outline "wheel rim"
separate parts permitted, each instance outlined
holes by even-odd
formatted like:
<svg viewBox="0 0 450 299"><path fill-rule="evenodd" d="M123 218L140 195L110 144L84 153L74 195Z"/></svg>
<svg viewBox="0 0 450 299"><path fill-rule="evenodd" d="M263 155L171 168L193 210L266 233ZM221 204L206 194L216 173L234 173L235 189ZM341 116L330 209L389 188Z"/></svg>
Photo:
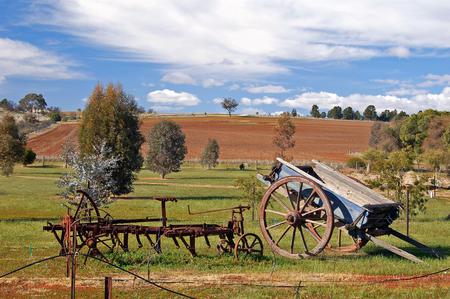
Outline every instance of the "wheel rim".
<svg viewBox="0 0 450 299"><path fill-rule="evenodd" d="M342 230L339 230L338 233L334 234L328 243L325 249L333 252L342 253L350 253L354 252L358 250L367 244L368 240L365 239L355 238L348 234L348 232L342 232ZM320 239L322 238L319 232L311 225L307 223L307 227L316 237Z"/></svg>
<svg viewBox="0 0 450 299"><path fill-rule="evenodd" d="M240 256L246 257L250 256L254 257L263 255L263 245L261 240L256 234L250 233L248 233L241 236L240 236L235 245L234 251L235 259L239 259Z"/></svg>
<svg viewBox="0 0 450 299"><path fill-rule="evenodd" d="M304 258L318 254L324 249L331 237L333 229L334 217L332 208L329 200L321 187L314 182L304 177L293 176L284 178L271 185L264 195L260 207L260 227L264 237L273 251L285 257L297 259L298 258ZM317 238L308 227L307 225L312 225L316 231L320 233L321 238Z"/></svg>

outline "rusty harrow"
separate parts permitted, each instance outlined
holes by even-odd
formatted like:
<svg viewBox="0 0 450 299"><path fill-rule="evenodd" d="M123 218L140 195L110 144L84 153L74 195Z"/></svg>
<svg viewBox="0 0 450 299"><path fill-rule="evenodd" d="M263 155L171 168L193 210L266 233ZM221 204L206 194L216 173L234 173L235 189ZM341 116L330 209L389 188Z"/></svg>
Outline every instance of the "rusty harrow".
<svg viewBox="0 0 450 299"><path fill-rule="evenodd" d="M161 203L161 218L115 219L107 212L99 208L91 197L84 191L78 190L75 198L70 202L72 206L59 224L48 223L43 229L52 233L61 247L60 254L75 252L87 251L86 256L95 256L107 260L104 253L120 249L129 252L129 238L134 236L139 248L143 247L143 238L147 240L151 248L158 253L162 253L161 242L162 238L170 238L178 249L182 243L192 256L196 256L196 242L197 238L203 238L207 246L211 248L210 236L219 236L217 247L219 253L229 253L233 252L236 259L242 256L263 256L263 247L261 239L257 235L250 233L245 233L243 212L249 209L249 206L239 206L223 209L199 212L194 213L188 208L188 212L192 215L231 210L231 218L226 226L205 223L199 224L167 224L166 202L177 202L176 198L164 198L136 197L132 199L147 199L156 200ZM151 222L161 222L160 226L142 225Z"/></svg>

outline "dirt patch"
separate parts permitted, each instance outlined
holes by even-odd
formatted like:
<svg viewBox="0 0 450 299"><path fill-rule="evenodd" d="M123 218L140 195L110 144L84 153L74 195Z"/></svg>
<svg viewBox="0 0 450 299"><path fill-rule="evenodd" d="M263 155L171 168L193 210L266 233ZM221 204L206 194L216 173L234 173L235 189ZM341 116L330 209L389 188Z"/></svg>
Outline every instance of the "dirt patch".
<svg viewBox="0 0 450 299"><path fill-rule="evenodd" d="M217 139L220 146L220 158L226 160L274 160L276 149L272 142L276 118L262 117L247 119L236 117L166 117L179 123L185 133L188 150L187 159L198 159L209 137ZM314 159L341 162L345 161L350 153L363 151L367 149L370 132L373 122L361 121L327 120L303 118L298 118L293 120L296 126L296 145L292 153L293 157L297 160L307 160ZM68 139L76 140L78 135L78 123L64 123L53 129L30 139L27 144L40 156L50 156L54 157L60 155L61 145ZM142 133L147 136L151 128L163 118L161 117L151 117L143 119L141 127ZM147 147L145 143L142 149L143 153L147 152Z"/></svg>

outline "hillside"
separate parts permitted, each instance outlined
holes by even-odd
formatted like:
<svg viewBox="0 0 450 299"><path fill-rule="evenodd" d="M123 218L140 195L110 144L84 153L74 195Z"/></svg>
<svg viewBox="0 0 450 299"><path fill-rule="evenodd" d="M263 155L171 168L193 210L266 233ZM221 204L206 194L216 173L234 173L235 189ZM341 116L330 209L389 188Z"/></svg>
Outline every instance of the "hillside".
<svg viewBox="0 0 450 299"><path fill-rule="evenodd" d="M220 158L228 160L273 160L276 149L272 143L276 118L266 117L227 117L223 116L201 117L184 117L168 116L167 118L175 121L181 125L186 137L188 152L187 159L198 159L209 137L219 141L221 153ZM320 119L298 118L293 120L296 126L296 145L292 153L295 160L302 160L317 159L327 161L344 162L347 158L349 153L363 151L368 148L368 144L372 122L360 121L326 120ZM58 156L63 142L69 139L76 140L78 132L78 123L63 123L57 127L40 135L30 138L28 145L40 156ZM141 127L143 134L147 137L149 130L163 117L150 117L143 119ZM142 150L146 152L146 143Z"/></svg>

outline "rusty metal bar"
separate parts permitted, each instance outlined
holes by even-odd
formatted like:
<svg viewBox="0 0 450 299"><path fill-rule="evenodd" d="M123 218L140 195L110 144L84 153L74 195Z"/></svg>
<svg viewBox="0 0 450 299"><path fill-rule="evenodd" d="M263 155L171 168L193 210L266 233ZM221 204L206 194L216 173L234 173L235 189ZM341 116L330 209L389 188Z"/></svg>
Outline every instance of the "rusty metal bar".
<svg viewBox="0 0 450 299"><path fill-rule="evenodd" d="M112 277L105 277L105 281L104 298L107 299L112 299Z"/></svg>

